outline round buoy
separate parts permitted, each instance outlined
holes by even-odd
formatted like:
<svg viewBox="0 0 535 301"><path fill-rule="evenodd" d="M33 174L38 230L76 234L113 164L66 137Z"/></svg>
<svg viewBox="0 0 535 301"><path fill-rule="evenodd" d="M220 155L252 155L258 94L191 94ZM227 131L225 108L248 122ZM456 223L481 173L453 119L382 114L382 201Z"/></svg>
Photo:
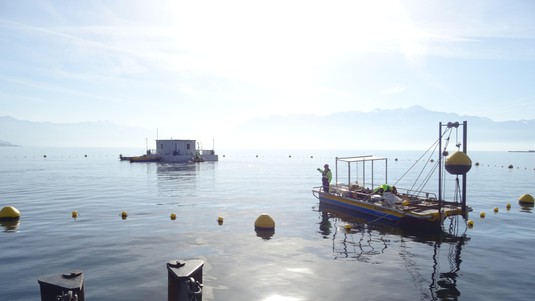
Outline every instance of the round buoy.
<svg viewBox="0 0 535 301"><path fill-rule="evenodd" d="M470 228L472 228L474 224L475 223L471 220L468 220L467 222L467 226Z"/></svg>
<svg viewBox="0 0 535 301"><path fill-rule="evenodd" d="M499 208L497 207L496 207L493 209L494 213L498 213L499 212Z"/></svg>
<svg viewBox="0 0 535 301"><path fill-rule="evenodd" d="M255 229L260 230L274 230L275 226L275 222L274 221L270 216L266 214L262 214L256 219L255 224Z"/></svg>
<svg viewBox="0 0 535 301"><path fill-rule="evenodd" d="M479 166L480 164L481 163L477 162L476 161L475 166Z"/></svg>
<svg viewBox="0 0 535 301"><path fill-rule="evenodd" d="M223 224L223 217L219 216L217 220L218 224L221 225Z"/></svg>
<svg viewBox="0 0 535 301"><path fill-rule="evenodd" d="M75 210L74 212L73 210L71 214L72 218L76 219L78 216L78 212Z"/></svg>
<svg viewBox="0 0 535 301"><path fill-rule="evenodd" d="M509 165L508 168L509 169L513 169L513 165Z"/></svg>
<svg viewBox="0 0 535 301"><path fill-rule="evenodd" d="M170 218L172 220L176 220L176 214L175 213L171 213Z"/></svg>
<svg viewBox="0 0 535 301"><path fill-rule="evenodd" d="M523 195L519 197L519 203L529 205L533 205L534 203L534 197L529 194L523 194Z"/></svg>
<svg viewBox="0 0 535 301"><path fill-rule="evenodd" d="M472 163L471 159L463 152L457 151L452 154L446 158L445 163L445 169L451 174L459 175L460 174L465 174L471 169Z"/></svg>
<svg viewBox="0 0 535 301"><path fill-rule="evenodd" d="M346 224L345 226L345 230L348 231L349 231L353 228L352 227L350 224Z"/></svg>
<svg viewBox="0 0 535 301"><path fill-rule="evenodd" d="M7 207L3 207L0 211L0 220L19 220L21 215L19 209L18 211L15 207L9 206L5 206Z"/></svg>
<svg viewBox="0 0 535 301"><path fill-rule="evenodd" d="M480 214L480 218L485 218L485 212L481 212Z"/></svg>
<svg viewBox="0 0 535 301"><path fill-rule="evenodd" d="M126 219L128 215L126 211L123 211L121 214L122 219Z"/></svg>
<svg viewBox="0 0 535 301"><path fill-rule="evenodd" d="M511 204L509 203L506 204L506 209L509 210L511 209Z"/></svg>
<svg viewBox="0 0 535 301"><path fill-rule="evenodd" d="M403 200L402 203L403 206L407 206L411 203L407 200Z"/></svg>

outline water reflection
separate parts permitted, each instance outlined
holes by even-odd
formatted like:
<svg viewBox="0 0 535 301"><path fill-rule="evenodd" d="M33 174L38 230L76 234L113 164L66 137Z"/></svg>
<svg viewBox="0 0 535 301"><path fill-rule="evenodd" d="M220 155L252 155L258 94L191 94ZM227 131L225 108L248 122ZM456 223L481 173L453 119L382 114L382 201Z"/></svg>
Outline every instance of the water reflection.
<svg viewBox="0 0 535 301"><path fill-rule="evenodd" d="M18 229L20 224L20 220L16 219L18 220L0 220L0 225L4 228L4 232L16 232Z"/></svg>
<svg viewBox="0 0 535 301"><path fill-rule="evenodd" d="M389 224L372 223L364 217L346 215L334 208L320 204L318 210L320 214L319 231L323 238L332 238L332 253L335 260L352 260L366 263L377 264L383 263L381 259L395 254L402 263L415 285L420 290L421 300L458 300L461 293L457 287L461 261L461 251L465 243L469 239L464 233L460 234L455 221L450 222L447 232L435 233L421 233L404 230Z"/></svg>
<svg viewBox="0 0 535 301"><path fill-rule="evenodd" d="M157 168L157 183L160 194L167 197L180 197L184 196L184 193L193 195L197 187L197 176L199 172L200 164L194 163L158 163Z"/></svg>
<svg viewBox="0 0 535 301"><path fill-rule="evenodd" d="M522 212L531 213L534 207L534 205L532 204L521 204L523 203L520 204L521 208L520 211Z"/></svg>
<svg viewBox="0 0 535 301"><path fill-rule="evenodd" d="M273 230L263 230L255 229L255 230L257 237L259 237L265 240L268 240L272 238L275 233L275 231Z"/></svg>
<svg viewBox="0 0 535 301"><path fill-rule="evenodd" d="M192 163L159 163L157 166L157 174L160 179L168 180L185 179L191 178L196 176L200 168L200 164Z"/></svg>

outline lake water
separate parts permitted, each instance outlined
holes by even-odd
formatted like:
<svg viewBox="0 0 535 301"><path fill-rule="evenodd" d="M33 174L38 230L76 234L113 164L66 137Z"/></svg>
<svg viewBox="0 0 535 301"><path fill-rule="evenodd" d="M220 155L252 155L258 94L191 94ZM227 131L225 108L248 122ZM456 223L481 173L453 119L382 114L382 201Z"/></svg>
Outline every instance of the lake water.
<svg viewBox="0 0 535 301"><path fill-rule="evenodd" d="M469 218L474 221L474 228L459 227L457 240L415 236L390 227L345 217L321 210L310 189L320 185L321 175L315 169L326 163L334 164L335 156L371 154L389 157L389 179L396 179L420 156L421 152L399 151L219 151L220 161L196 164L131 163L118 160L118 154L130 155L139 153L133 150L99 149L2 147L0 151L0 207L14 206L22 213L20 223L14 227L4 223L0 229L0 300L39 300L38 277L78 269L84 271L86 300L167 300L167 262L176 259L201 259L205 261L203 272L203 300L529 300L535 298L532 288L534 278L535 219L532 208L523 208L518 203L518 197L525 193L535 195L535 153L469 152L473 162L480 162L468 174L468 204L474 209ZM255 218L264 213L270 214L276 224L274 235L268 239L258 236L254 229ZM122 210L129 214L125 221L120 217ZM75 219L70 216L75 209L80 215ZM224 219L223 225L217 223L218 216ZM169 218L171 213L176 213L176 221ZM484 219L478 215L483 211L487 213ZM349 232L345 228L347 223L353 227ZM508 202L513 206L506 210Z"/></svg>

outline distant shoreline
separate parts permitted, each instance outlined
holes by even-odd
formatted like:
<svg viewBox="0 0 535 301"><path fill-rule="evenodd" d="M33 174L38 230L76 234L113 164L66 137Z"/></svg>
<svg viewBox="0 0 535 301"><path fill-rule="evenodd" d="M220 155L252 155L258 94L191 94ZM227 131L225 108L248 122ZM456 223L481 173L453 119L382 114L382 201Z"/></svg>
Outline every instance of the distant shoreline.
<svg viewBox="0 0 535 301"><path fill-rule="evenodd" d="M512 151L507 151L510 152L516 152L535 153L535 150L516 150Z"/></svg>
<svg viewBox="0 0 535 301"><path fill-rule="evenodd" d="M8 142L0 141L0 147L20 147L20 145L18 145L12 144Z"/></svg>

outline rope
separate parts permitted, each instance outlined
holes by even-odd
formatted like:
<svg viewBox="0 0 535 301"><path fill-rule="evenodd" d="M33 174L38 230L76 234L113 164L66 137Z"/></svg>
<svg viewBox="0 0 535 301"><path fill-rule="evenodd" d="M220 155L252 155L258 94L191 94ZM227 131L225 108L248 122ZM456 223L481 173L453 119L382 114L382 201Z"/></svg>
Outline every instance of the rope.
<svg viewBox="0 0 535 301"><path fill-rule="evenodd" d="M386 214L374 220L370 221L364 224L370 224L378 221L392 214Z"/></svg>
<svg viewBox="0 0 535 301"><path fill-rule="evenodd" d="M190 301L195 301L200 300L200 296L202 295L202 289L203 285L198 281L196 281L193 277L189 277L189 278L186 282L187 286L188 296Z"/></svg>

